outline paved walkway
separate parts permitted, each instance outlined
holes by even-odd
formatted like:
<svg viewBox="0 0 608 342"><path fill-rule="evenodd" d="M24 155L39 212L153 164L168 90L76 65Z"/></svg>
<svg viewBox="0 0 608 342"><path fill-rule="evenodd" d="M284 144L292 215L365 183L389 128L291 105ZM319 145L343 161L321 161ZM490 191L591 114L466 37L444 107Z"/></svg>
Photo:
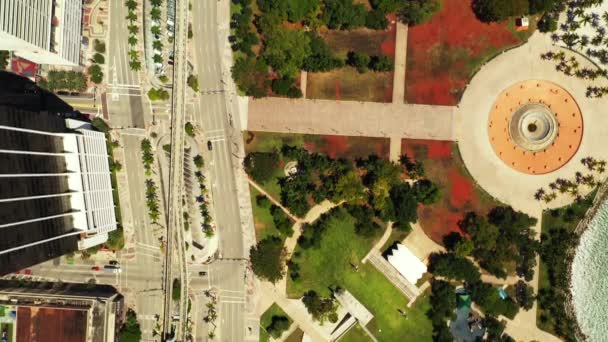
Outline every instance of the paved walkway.
<svg viewBox="0 0 608 342"><path fill-rule="evenodd" d="M399 160L401 156L401 141L402 141L401 137L390 137L389 159L394 162L399 163Z"/></svg>
<svg viewBox="0 0 608 342"><path fill-rule="evenodd" d="M382 137L395 137L419 139L446 140L456 140L453 128L454 114L457 107L390 103L298 99L266 97L261 99L249 100L247 130L254 131L311 134L357 136Z"/></svg>
<svg viewBox="0 0 608 342"><path fill-rule="evenodd" d="M404 246L405 246L421 261L425 262L431 253L444 252L445 248L432 240L426 235L418 222L411 224L412 230L403 242Z"/></svg>
<svg viewBox="0 0 608 342"><path fill-rule="evenodd" d="M405 86L406 66L407 42L408 26L397 20L396 29L396 40L395 55L394 68L393 91L392 103L404 103L405 99Z"/></svg>
<svg viewBox="0 0 608 342"><path fill-rule="evenodd" d="M303 96L303 98L306 98L307 84L307 71L301 70L300 75L300 88L302 92Z"/></svg>

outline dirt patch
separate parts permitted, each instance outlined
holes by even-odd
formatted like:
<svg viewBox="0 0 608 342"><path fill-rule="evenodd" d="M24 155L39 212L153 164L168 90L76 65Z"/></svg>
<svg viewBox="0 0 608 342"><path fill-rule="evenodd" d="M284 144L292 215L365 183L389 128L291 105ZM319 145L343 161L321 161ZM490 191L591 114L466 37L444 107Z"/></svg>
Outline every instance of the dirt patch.
<svg viewBox="0 0 608 342"><path fill-rule="evenodd" d="M420 103L442 105L453 105L457 104L464 89L474 71L489 58L500 51L518 45L528 38L532 31L522 34L514 32L512 20L498 23L489 24L480 22L472 11L470 0L443 0L442 9L429 21L421 25L410 27L408 31L408 41L406 83L406 101L410 103Z"/></svg>
<svg viewBox="0 0 608 342"><path fill-rule="evenodd" d="M353 101L392 102L392 94L393 72L369 72L361 74L357 72L354 68L346 67L328 72L320 73L308 73L306 97L312 99L347 100Z"/></svg>
<svg viewBox="0 0 608 342"><path fill-rule="evenodd" d="M455 231L459 233L458 223L468 211L473 211L485 215L490 209L500 204L477 185L467 172L458 152L456 143L448 141L420 140L402 139L402 153L423 162L427 178L438 184L442 192L442 199L437 203L430 206L420 206L418 210L419 222L425 233L435 242L442 244L443 236Z"/></svg>

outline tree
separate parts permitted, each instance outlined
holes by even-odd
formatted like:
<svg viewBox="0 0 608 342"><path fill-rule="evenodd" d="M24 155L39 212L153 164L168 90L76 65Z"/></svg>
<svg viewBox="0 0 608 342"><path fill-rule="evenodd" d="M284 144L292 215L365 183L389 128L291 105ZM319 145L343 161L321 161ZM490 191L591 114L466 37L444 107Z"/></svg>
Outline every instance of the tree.
<svg viewBox="0 0 608 342"><path fill-rule="evenodd" d="M360 178L355 171L350 171L339 178L335 186L334 194L331 200L335 202L345 201L351 204L364 204L367 200L367 196L365 187L362 183Z"/></svg>
<svg viewBox="0 0 608 342"><path fill-rule="evenodd" d="M387 56L382 55L380 56L372 56L369 65L369 69L379 72L385 72L392 71L394 66L393 65L393 64Z"/></svg>
<svg viewBox="0 0 608 342"><path fill-rule="evenodd" d="M441 6L441 0L408 0L404 2L402 7L398 13L398 18L403 22L409 25L417 25L429 20L436 12L440 10ZM498 0L503 1L505 0Z"/></svg>
<svg viewBox="0 0 608 342"><path fill-rule="evenodd" d="M105 59L103 55L99 53L95 53L93 56L93 61L98 64L103 64L105 63Z"/></svg>
<svg viewBox="0 0 608 342"><path fill-rule="evenodd" d="M519 280L516 284L515 289L516 293L515 297L518 304L525 310L530 310L534 303L535 297L533 288L523 281Z"/></svg>
<svg viewBox="0 0 608 342"><path fill-rule="evenodd" d="M196 155L193 160L196 167L196 168L201 169L204 167L204 160L202 156L200 155Z"/></svg>
<svg viewBox="0 0 608 342"><path fill-rule="evenodd" d="M170 97L169 93L164 89L160 88L156 89L157 88L152 88L147 92L148 98L152 101L157 101L161 100L165 101L169 99Z"/></svg>
<svg viewBox="0 0 608 342"><path fill-rule="evenodd" d="M153 57L153 62L159 64L163 62L163 60L162 56L158 54L154 54Z"/></svg>
<svg viewBox="0 0 608 342"><path fill-rule="evenodd" d="M231 71L232 71L232 76L239 90L245 93L245 95L257 98L263 97L266 93L259 80L265 78L268 71L268 67L264 60L248 56L246 57L237 57Z"/></svg>
<svg viewBox="0 0 608 342"><path fill-rule="evenodd" d="M426 313L432 323L433 329L433 336L435 341L453 341L449 329L447 329L446 321L453 319L456 306L456 295L454 286L445 281L433 279L431 282L431 294L430 299L431 309Z"/></svg>
<svg viewBox="0 0 608 342"><path fill-rule="evenodd" d="M96 84L100 84L103 80L103 73L101 70L100 66L96 64L92 65L88 68L89 77L90 76L91 81Z"/></svg>
<svg viewBox="0 0 608 342"><path fill-rule="evenodd" d="M423 204L428 205L433 204L438 202L441 197L441 193L438 187L434 183L427 179L423 179L418 181L414 184L413 188L415 195L417 201Z"/></svg>
<svg viewBox="0 0 608 342"><path fill-rule="evenodd" d="M435 253L430 255L430 262L429 271L433 274L456 280L464 281L468 283L473 283L480 280L480 273L477 267L467 258L457 256L456 254L450 253Z"/></svg>
<svg viewBox="0 0 608 342"><path fill-rule="evenodd" d="M483 320L483 326L485 327L488 334L488 341L500 341L504 331L505 325L504 321L499 321L496 318L489 315L485 315L487 316Z"/></svg>
<svg viewBox="0 0 608 342"><path fill-rule="evenodd" d="M270 212L276 229L287 237L291 237L294 232L292 226L292 222L282 209L274 204L270 206Z"/></svg>
<svg viewBox="0 0 608 342"><path fill-rule="evenodd" d="M133 12L130 11L125 18L126 19L130 21L131 22L135 22L133 21L137 20L137 15Z"/></svg>
<svg viewBox="0 0 608 342"><path fill-rule="evenodd" d="M157 7L153 7L150 11L150 15L152 20L160 20L161 16L161 12L159 8Z"/></svg>
<svg viewBox="0 0 608 342"><path fill-rule="evenodd" d="M543 12L547 12L552 10L555 4L555 0L528 0L529 2L529 13L531 14L535 14Z"/></svg>
<svg viewBox="0 0 608 342"><path fill-rule="evenodd" d="M378 9L373 10L368 12L366 16L365 23L365 27L376 30L383 30L387 28L388 24L388 20L387 20L384 12Z"/></svg>
<svg viewBox="0 0 608 342"><path fill-rule="evenodd" d="M94 42L94 50L98 53L105 53L106 48L105 43L100 41L101 40L95 39Z"/></svg>
<svg viewBox="0 0 608 342"><path fill-rule="evenodd" d="M129 308L126 315L126 319L121 328L119 334L119 340L122 342L140 342L142 334L139 322L138 323L136 312Z"/></svg>
<svg viewBox="0 0 608 342"><path fill-rule="evenodd" d="M245 169L249 175L253 178L253 180L259 183L264 183L268 181L272 178L273 171L277 166L279 161L279 157L278 153L274 152L255 152L249 153L246 157L244 161L244 165Z"/></svg>
<svg viewBox="0 0 608 342"><path fill-rule="evenodd" d="M501 21L513 16L520 16L528 13L530 8L528 0L511 0L507 1L503 0L473 0L472 6L473 10L480 21L489 22Z"/></svg>
<svg viewBox="0 0 608 342"><path fill-rule="evenodd" d="M129 32L131 36L138 34L139 30L139 27L136 25L131 25L127 26Z"/></svg>
<svg viewBox="0 0 608 342"><path fill-rule="evenodd" d="M181 297L181 282L178 278L174 278L173 280L172 287L172 299L175 301L179 301Z"/></svg>
<svg viewBox="0 0 608 342"><path fill-rule="evenodd" d="M271 84L271 88L274 93L278 95L283 95L292 98L297 98L302 97L302 93L300 89L297 88L294 84L295 80L291 78L285 77L284 78L276 79L272 80Z"/></svg>
<svg viewBox="0 0 608 342"><path fill-rule="evenodd" d="M463 220L459 223L459 227L465 232L471 236L473 242L477 249L487 250L491 250L495 247L499 232L497 227L488 223L488 222L484 217L476 215L475 213L470 212L465 215Z"/></svg>
<svg viewBox="0 0 608 342"><path fill-rule="evenodd" d="M356 68L359 73L365 73L367 70L370 63L371 59L367 54L360 52L350 51L347 55L347 64L355 68Z"/></svg>
<svg viewBox="0 0 608 342"><path fill-rule="evenodd" d="M127 7L129 11L133 11L137 8L137 4L136 0L126 0L125 2L125 6Z"/></svg>
<svg viewBox="0 0 608 342"><path fill-rule="evenodd" d="M162 42L159 40L154 40L153 43L153 49L160 50L162 50L163 46Z"/></svg>
<svg viewBox="0 0 608 342"><path fill-rule="evenodd" d="M405 1L401 0L371 0L370 3L374 9L375 9L382 13L386 14L394 12L402 8Z"/></svg>
<svg viewBox="0 0 608 342"><path fill-rule="evenodd" d="M153 35L158 36L162 33L161 32L160 26L151 26L150 31Z"/></svg>
<svg viewBox="0 0 608 342"><path fill-rule="evenodd" d="M414 223L417 219L417 201L415 192L408 183L400 183L392 188L390 191L390 198L393 205L396 221L403 223Z"/></svg>
<svg viewBox="0 0 608 342"><path fill-rule="evenodd" d="M285 256L286 252L283 246L283 241L279 238L274 236L270 236L258 242L256 246L251 247L250 252L250 259L253 272L260 278L275 283L284 277L284 270Z"/></svg>
<svg viewBox="0 0 608 342"><path fill-rule="evenodd" d="M365 237L372 237L377 235L377 233L381 231L380 225L374 221L374 217L375 217L373 209L367 206L363 205L347 205L346 208L349 214L354 217L356 221L355 226L355 232L359 235Z"/></svg>
<svg viewBox="0 0 608 342"><path fill-rule="evenodd" d="M331 29L337 29L348 30L363 26L365 24L366 14L366 10L363 4L353 2L353 0L333 0L331 1L324 1L325 7L322 16L323 22Z"/></svg>
<svg viewBox="0 0 608 342"><path fill-rule="evenodd" d="M323 39L315 31L306 32L310 39L311 54L304 60L302 67L305 70L311 72L321 72L344 66L344 62L340 59L335 57Z"/></svg>
<svg viewBox="0 0 608 342"><path fill-rule="evenodd" d="M186 122L185 126L185 130L186 134L190 137L194 137L195 135L194 127L192 123L190 122Z"/></svg>
<svg viewBox="0 0 608 342"><path fill-rule="evenodd" d="M326 298L320 297L315 291L311 290L304 294L302 301L306 307L308 312L312 315L314 319L322 323L327 319L336 314L337 306L332 298Z"/></svg>
<svg viewBox="0 0 608 342"><path fill-rule="evenodd" d="M272 336L275 338L279 338L283 332L287 330L289 328L290 324L289 320L286 316L273 315L271 319L271 321L270 325L266 327L266 331Z"/></svg>
<svg viewBox="0 0 608 342"><path fill-rule="evenodd" d="M191 23L188 23L188 31L187 36L188 34L188 39L192 39L193 38L193 34L192 25Z"/></svg>
<svg viewBox="0 0 608 342"><path fill-rule="evenodd" d="M141 62L137 59L133 60L132 59L129 63L129 67L134 71L138 71L141 70Z"/></svg>
<svg viewBox="0 0 608 342"><path fill-rule="evenodd" d="M187 81L188 86L190 86L193 91L198 92L199 90L199 88L198 79L196 75L189 75Z"/></svg>
<svg viewBox="0 0 608 342"><path fill-rule="evenodd" d="M1 50L3 51L0 51L0 70L6 70L6 68L7 68L10 55L10 52L5 50Z"/></svg>
<svg viewBox="0 0 608 342"><path fill-rule="evenodd" d="M277 30L273 32L266 37L266 43L262 55L268 65L270 65L280 76L295 78L298 72L302 66L304 61L311 54L310 42L310 38L304 30L297 29L295 30Z"/></svg>

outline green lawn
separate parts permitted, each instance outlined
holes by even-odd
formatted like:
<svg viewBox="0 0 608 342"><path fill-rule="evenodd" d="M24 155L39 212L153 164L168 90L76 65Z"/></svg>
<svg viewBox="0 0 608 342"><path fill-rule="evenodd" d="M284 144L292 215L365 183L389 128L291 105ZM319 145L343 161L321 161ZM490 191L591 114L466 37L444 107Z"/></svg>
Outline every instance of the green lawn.
<svg viewBox="0 0 608 342"><path fill-rule="evenodd" d="M364 239L356 235L354 231L354 219L344 211L340 215L336 215L328 222L328 226L321 240L320 248L304 250L298 246L295 252L301 254L296 260L300 267L300 279L294 283L289 277L287 292L290 297L297 298L307 291L311 289L324 296L328 296L330 292L329 287L333 285L339 286L349 291L374 314L375 318L368 326L374 335L381 341L427 341L431 339L431 325L425 313L429 308L428 298L424 296L419 299L413 308L407 308L408 299L398 290L378 271L370 264L361 264L360 260L366 255L374 243L374 239ZM399 314L398 309L404 310L408 313L407 320ZM358 273L350 264L359 265Z"/></svg>
<svg viewBox="0 0 608 342"><path fill-rule="evenodd" d="M5 306L0 305L0 317L4 317L5 315L5 310L6 310Z"/></svg>
<svg viewBox="0 0 608 342"><path fill-rule="evenodd" d="M0 331L7 331L7 341L9 342L13 342L13 330L14 326L13 323L1 323L0 326Z"/></svg>
<svg viewBox="0 0 608 342"><path fill-rule="evenodd" d="M266 332L266 328L271 324L273 316L284 316L288 318L290 325L293 324L293 320L275 303L264 312L260 319L260 342L270 341L270 335Z"/></svg>
<svg viewBox="0 0 608 342"><path fill-rule="evenodd" d="M351 328L340 340L340 342L367 342L372 341L370 337L367 334L359 325L360 324L357 324Z"/></svg>
<svg viewBox="0 0 608 342"><path fill-rule="evenodd" d="M281 237L281 233L277 230L274 224L272 216L270 212L269 208L263 208L257 205L256 201L256 197L262 194L254 188L250 186L250 191L256 236L256 240L258 241L262 240L267 237L272 235L276 236Z"/></svg>

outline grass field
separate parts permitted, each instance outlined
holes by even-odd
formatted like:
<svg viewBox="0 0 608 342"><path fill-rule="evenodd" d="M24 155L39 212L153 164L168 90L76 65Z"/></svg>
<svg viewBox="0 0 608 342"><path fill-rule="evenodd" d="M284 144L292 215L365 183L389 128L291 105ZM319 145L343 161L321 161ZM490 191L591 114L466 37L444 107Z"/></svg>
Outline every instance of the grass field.
<svg viewBox="0 0 608 342"><path fill-rule="evenodd" d="M468 172L455 143L448 141L414 140L402 139L402 154L406 154L410 157L423 163L426 177L438 185L442 192L442 196L439 202L429 206L420 205L418 209L419 223L426 234L437 243L443 244L443 237L451 232L459 232L458 223L468 211L473 211L484 216L492 208L502 204L495 200L477 184Z"/></svg>
<svg viewBox="0 0 608 342"><path fill-rule="evenodd" d="M357 324L351 328L340 340L342 342L367 342L372 341L370 337L367 334L359 325L360 324Z"/></svg>
<svg viewBox="0 0 608 342"><path fill-rule="evenodd" d="M7 342L13 342L13 334L14 324L12 323L0 323L0 332L7 331Z"/></svg>
<svg viewBox="0 0 608 342"><path fill-rule="evenodd" d="M283 316L288 318L290 325L293 324L293 320L275 303L264 312L260 319L260 341L265 342L270 340L270 335L266 331L267 327L271 324L273 316Z"/></svg>
<svg viewBox="0 0 608 342"><path fill-rule="evenodd" d="M374 243L374 239L364 239L356 235L354 231L354 219L344 212L341 216L335 216L328 222L328 226L321 240L320 248L304 250L297 246L295 252L301 255L294 260L299 264L301 278L297 282L287 279L288 285L287 292L290 297L297 298L307 291L311 289L324 296L330 295L329 286L339 286L351 292L376 317L369 324L370 329L380 341L425 341L431 339L431 325L425 314L429 307L428 300L422 296L413 308L407 308L408 299L398 290L378 271L371 264L361 264L360 260L365 256ZM398 313L398 309L405 310L408 314L407 321ZM350 264L358 265L360 269L356 272Z"/></svg>
<svg viewBox="0 0 608 342"><path fill-rule="evenodd" d="M253 213L255 230L256 234L256 240L259 241L269 236L276 236L281 237L281 233L277 230L274 224L272 216L268 208L263 208L257 205L256 201L256 197L262 194L254 188L250 186L250 191Z"/></svg>
<svg viewBox="0 0 608 342"><path fill-rule="evenodd" d="M306 97L314 99L344 100L355 101L380 102L392 102L392 92L393 72L373 72L369 71L362 74L350 67L345 67L327 72L319 73L309 73L307 80Z"/></svg>

